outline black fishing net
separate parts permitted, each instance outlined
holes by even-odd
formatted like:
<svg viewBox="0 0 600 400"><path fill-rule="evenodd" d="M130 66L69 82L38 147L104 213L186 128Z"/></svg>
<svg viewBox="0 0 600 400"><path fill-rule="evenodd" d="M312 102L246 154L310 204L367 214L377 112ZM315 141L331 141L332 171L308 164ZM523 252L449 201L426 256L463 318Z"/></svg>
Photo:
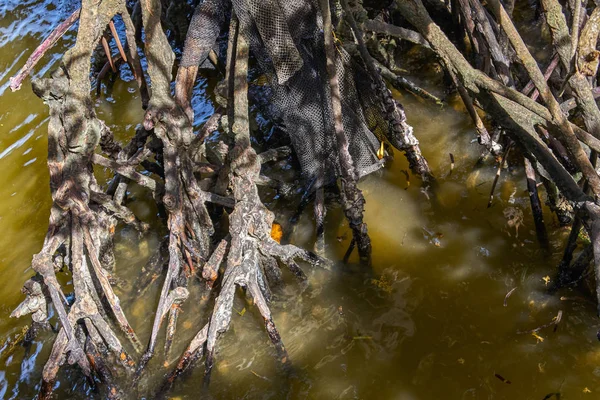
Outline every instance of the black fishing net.
<svg viewBox="0 0 600 400"><path fill-rule="evenodd" d="M233 6L240 22L241 31L250 42L252 52L264 72L269 76L272 96L270 100L284 124L301 165L303 175L313 188L329 183L339 176L339 164L337 155L323 38L322 20L316 0L233 0ZM381 165L377 156L379 142L366 123L354 82L355 77L350 57L341 46L337 46L336 67L340 86L344 128L357 174L361 177L378 169Z"/></svg>

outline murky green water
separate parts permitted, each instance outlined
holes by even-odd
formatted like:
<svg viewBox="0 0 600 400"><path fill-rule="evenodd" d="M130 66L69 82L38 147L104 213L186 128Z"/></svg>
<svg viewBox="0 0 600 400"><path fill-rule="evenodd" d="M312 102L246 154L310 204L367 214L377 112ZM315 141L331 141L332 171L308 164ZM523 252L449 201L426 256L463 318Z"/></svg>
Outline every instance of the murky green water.
<svg viewBox="0 0 600 400"><path fill-rule="evenodd" d="M366 219L373 242L373 269L368 271L355 265L339 265L330 272L305 268L311 284L305 289L288 276L286 287L278 290L273 305L274 316L294 365L293 377L279 369L258 313L239 298L234 307L239 311L248 306L249 312L234 315L230 331L222 337L209 394L215 398L414 399L542 399L550 393L560 392L564 399L595 399L600 395L600 349L596 336L598 325L593 306L578 291L565 291L549 297L542 277L553 274L566 232L557 229L552 215L546 214L554 254L546 258L536 243L521 166L513 159L515 167L504 171L492 209L485 208L496 166L491 162L477 171L472 168L480 152L467 115L450 107L440 109L406 95L401 99L432 168L441 181L437 202L429 202L413 176L409 184L402 171L408 168L401 156L361 183L367 199ZM32 273L29 266L32 255L40 249L47 225L50 202L46 156L47 108L33 95L27 82L17 94L9 91L7 82L47 33L74 9L68 2L4 0L0 7L0 229L0 338L16 335L28 321L9 319L9 314L22 299L19 288ZM134 328L144 341L149 336L160 280L142 297L133 296L130 285L160 239L156 234L140 239L123 229L117 237L118 276L126 282L117 292ZM0 348L0 398L34 398L54 335L43 333L28 351L20 347L10 356ZM111 93L96 101L98 113L123 140L143 117L133 83L117 80ZM192 298L184 304L175 354L179 353L206 318L206 305L197 300L200 296L199 285L192 285ZM351 237L340 209L333 205L327 215L328 256L340 261ZM92 396L77 369L66 367L59 376L56 393L59 398L84 398ZM203 369L199 367L179 381L171 393L177 398L199 398ZM39 76L54 67L61 53L75 41L73 29L46 55L36 70ZM133 190L129 206L145 221L157 220L143 190ZM310 212L302 217L291 238L294 243L311 247L313 230ZM142 385L150 394L164 372L160 349ZM529 334L516 334L550 322L560 309L564 315L556 333L550 328L539 332L543 342ZM525 215L518 232L507 224L503 212L511 207ZM210 101L202 94L195 103L201 117L211 114ZM437 79L434 71L420 76L425 86ZM285 203L268 201L275 210L286 207ZM455 156L456 166L451 172L449 153ZM504 307L505 294L517 287Z"/></svg>

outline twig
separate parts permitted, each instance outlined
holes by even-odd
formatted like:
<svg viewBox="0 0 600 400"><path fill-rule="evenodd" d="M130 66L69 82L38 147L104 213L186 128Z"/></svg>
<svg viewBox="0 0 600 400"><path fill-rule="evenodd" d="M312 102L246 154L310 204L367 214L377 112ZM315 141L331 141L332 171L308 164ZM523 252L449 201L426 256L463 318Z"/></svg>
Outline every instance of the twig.
<svg viewBox="0 0 600 400"><path fill-rule="evenodd" d="M130 179L140 185L150 190L156 195L157 193L162 191L162 185L153 179L146 176L136 171L134 167L130 165L120 163L106 158L98 154L94 154L92 158L93 163L110 169L117 173Z"/></svg>
<svg viewBox="0 0 600 400"><path fill-rule="evenodd" d="M533 329L525 331L517 331L517 334L530 334L538 332L543 329L553 326L558 326L558 325L561 321L563 313L560 309L557 314L552 320L552 321L548 323Z"/></svg>
<svg viewBox="0 0 600 400"><path fill-rule="evenodd" d="M51 34L37 47L28 59L23 67L19 70L17 74L10 79L10 87L12 91L16 91L20 89L22 82L31 72L37 63L43 56L49 48L53 46L58 40L79 18L81 9L76 9L69 17L53 30Z"/></svg>
<svg viewBox="0 0 600 400"><path fill-rule="evenodd" d="M380 71L382 76L387 80L397 89L403 89L426 100L432 101L438 105L444 105L443 101L439 98L405 78L401 76L396 74L390 70L385 66L377 61L378 60L373 59L374 64Z"/></svg>
<svg viewBox="0 0 600 400"><path fill-rule="evenodd" d="M129 63L128 59L125 52L123 48L117 31L112 20L109 22L109 26L111 33L115 40L115 42L119 51L119 53L124 62ZM132 71L135 76L135 71L133 68Z"/></svg>
<svg viewBox="0 0 600 400"><path fill-rule="evenodd" d="M114 74L117 70L111 54L111 50L105 36L102 36L101 41L104 51L108 60L108 62Z"/></svg>
<svg viewBox="0 0 600 400"><path fill-rule="evenodd" d="M553 72L557 66L559 61L559 57L557 53L552 58L550 63L546 69L544 75L545 80L548 80ZM525 95L529 96L532 90L534 90L533 94L530 97L535 101L539 95L539 93L535 87L534 83L530 80L527 85L520 91ZM562 109L562 103L561 106Z"/></svg>
<svg viewBox="0 0 600 400"><path fill-rule="evenodd" d="M422 46L428 48L430 47L428 42L417 32L404 28L389 24L379 21L372 20L368 20L363 23L366 30L384 34L396 37Z"/></svg>
<svg viewBox="0 0 600 400"><path fill-rule="evenodd" d="M509 291L506 295L504 299L504 304L503 302L504 307L507 307L508 298L510 297L517 288L518 287L515 287Z"/></svg>
<svg viewBox="0 0 600 400"><path fill-rule="evenodd" d="M531 162L527 157L524 157L524 162L528 192L536 230L537 238L542 248L548 251L549 247L548 237L543 218L543 212L541 203L537 189L536 174Z"/></svg>
<svg viewBox="0 0 600 400"><path fill-rule="evenodd" d="M494 197L494 192L502 170L506 161L510 151L513 145L512 141L507 147L499 163L493 183L491 189L488 203L487 208L491 208Z"/></svg>

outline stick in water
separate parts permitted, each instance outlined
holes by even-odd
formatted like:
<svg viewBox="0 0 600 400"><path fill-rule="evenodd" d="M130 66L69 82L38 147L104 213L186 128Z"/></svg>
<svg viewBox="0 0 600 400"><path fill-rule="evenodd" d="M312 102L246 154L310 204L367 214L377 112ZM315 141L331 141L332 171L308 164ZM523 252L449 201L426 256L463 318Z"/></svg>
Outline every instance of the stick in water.
<svg viewBox="0 0 600 400"><path fill-rule="evenodd" d="M16 91L20 89L22 83L26 76L30 74L32 70L49 48L53 46L75 22L79 19L80 9L78 9L72 13L70 17L60 24L34 51L25 64L14 77L10 78L10 87L12 91Z"/></svg>

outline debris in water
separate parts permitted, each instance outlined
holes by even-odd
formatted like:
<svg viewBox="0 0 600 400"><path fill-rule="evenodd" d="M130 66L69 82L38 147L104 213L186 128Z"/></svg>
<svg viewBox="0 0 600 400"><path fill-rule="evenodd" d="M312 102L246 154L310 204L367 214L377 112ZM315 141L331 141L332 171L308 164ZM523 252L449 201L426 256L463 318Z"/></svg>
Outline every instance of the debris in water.
<svg viewBox="0 0 600 400"><path fill-rule="evenodd" d="M533 337L535 337L537 341L536 344L538 343L542 343L544 342L544 338L540 336L537 332L533 332L531 333Z"/></svg>
<svg viewBox="0 0 600 400"><path fill-rule="evenodd" d="M585 387L583 390L583 393L590 393L592 392L589 388Z"/></svg>
<svg viewBox="0 0 600 400"><path fill-rule="evenodd" d="M595 304L597 304L592 301L581 296L569 297L565 296L561 296L560 299L562 301L571 301L584 302L595 305Z"/></svg>
<svg viewBox="0 0 600 400"><path fill-rule="evenodd" d="M483 256L484 257L489 257L490 255L490 251L484 247L482 246L478 246L477 248L479 255Z"/></svg>
<svg viewBox="0 0 600 400"><path fill-rule="evenodd" d="M462 358L460 358L457 360L459 364L463 365L465 364L465 360Z"/></svg>
<svg viewBox="0 0 600 400"><path fill-rule="evenodd" d="M541 279L545 282L545 286L547 286L550 281L551 280L549 276L548 275L544 277Z"/></svg>
<svg viewBox="0 0 600 400"><path fill-rule="evenodd" d="M500 380L504 383L506 384L510 384L513 383L509 380L508 380L500 375L496 373L494 375Z"/></svg>
<svg viewBox="0 0 600 400"><path fill-rule="evenodd" d="M561 396L561 394L557 392L555 393L551 393L546 395L542 400L548 400L552 398L553 397L555 397L560 400Z"/></svg>
<svg viewBox="0 0 600 400"><path fill-rule="evenodd" d="M504 307L507 307L507 303L508 299L517 288L518 287L515 287L509 291L506 295L504 299Z"/></svg>
<svg viewBox="0 0 600 400"><path fill-rule="evenodd" d="M508 220L506 224L508 228L515 228L515 237L518 237L518 231L520 226L524 226L523 219L524 221L524 215L522 210L518 208L514 207L507 207L503 212L504 217ZM510 232L506 232L511 236Z"/></svg>
<svg viewBox="0 0 600 400"><path fill-rule="evenodd" d="M251 373L257 377L266 381L270 382L270 379L269 379L264 376L257 374L255 371L251 370L250 371Z"/></svg>
<svg viewBox="0 0 600 400"><path fill-rule="evenodd" d="M338 236L335 238L339 241L337 242L341 242L347 239L348 236L346 231L343 235L339 236Z"/></svg>
<svg viewBox="0 0 600 400"><path fill-rule="evenodd" d="M563 313L560 309L557 314L557 315L552 318L551 322L548 323L531 330L525 331L518 331L517 334L525 334L530 333L535 336L537 337L537 332L548 327L553 326L554 326L554 330L553 331L555 332L559 323L561 322Z"/></svg>
<svg viewBox="0 0 600 400"><path fill-rule="evenodd" d="M371 283L380 289L387 293L391 293L392 291L392 287L393 281L389 281L385 274L380 277L382 278L376 279L371 279Z"/></svg>
<svg viewBox="0 0 600 400"><path fill-rule="evenodd" d="M437 247L441 247L441 243L440 239L444 237L443 233L439 232L434 232L422 227L422 229L424 233L424 238L429 240L430 243Z"/></svg>

